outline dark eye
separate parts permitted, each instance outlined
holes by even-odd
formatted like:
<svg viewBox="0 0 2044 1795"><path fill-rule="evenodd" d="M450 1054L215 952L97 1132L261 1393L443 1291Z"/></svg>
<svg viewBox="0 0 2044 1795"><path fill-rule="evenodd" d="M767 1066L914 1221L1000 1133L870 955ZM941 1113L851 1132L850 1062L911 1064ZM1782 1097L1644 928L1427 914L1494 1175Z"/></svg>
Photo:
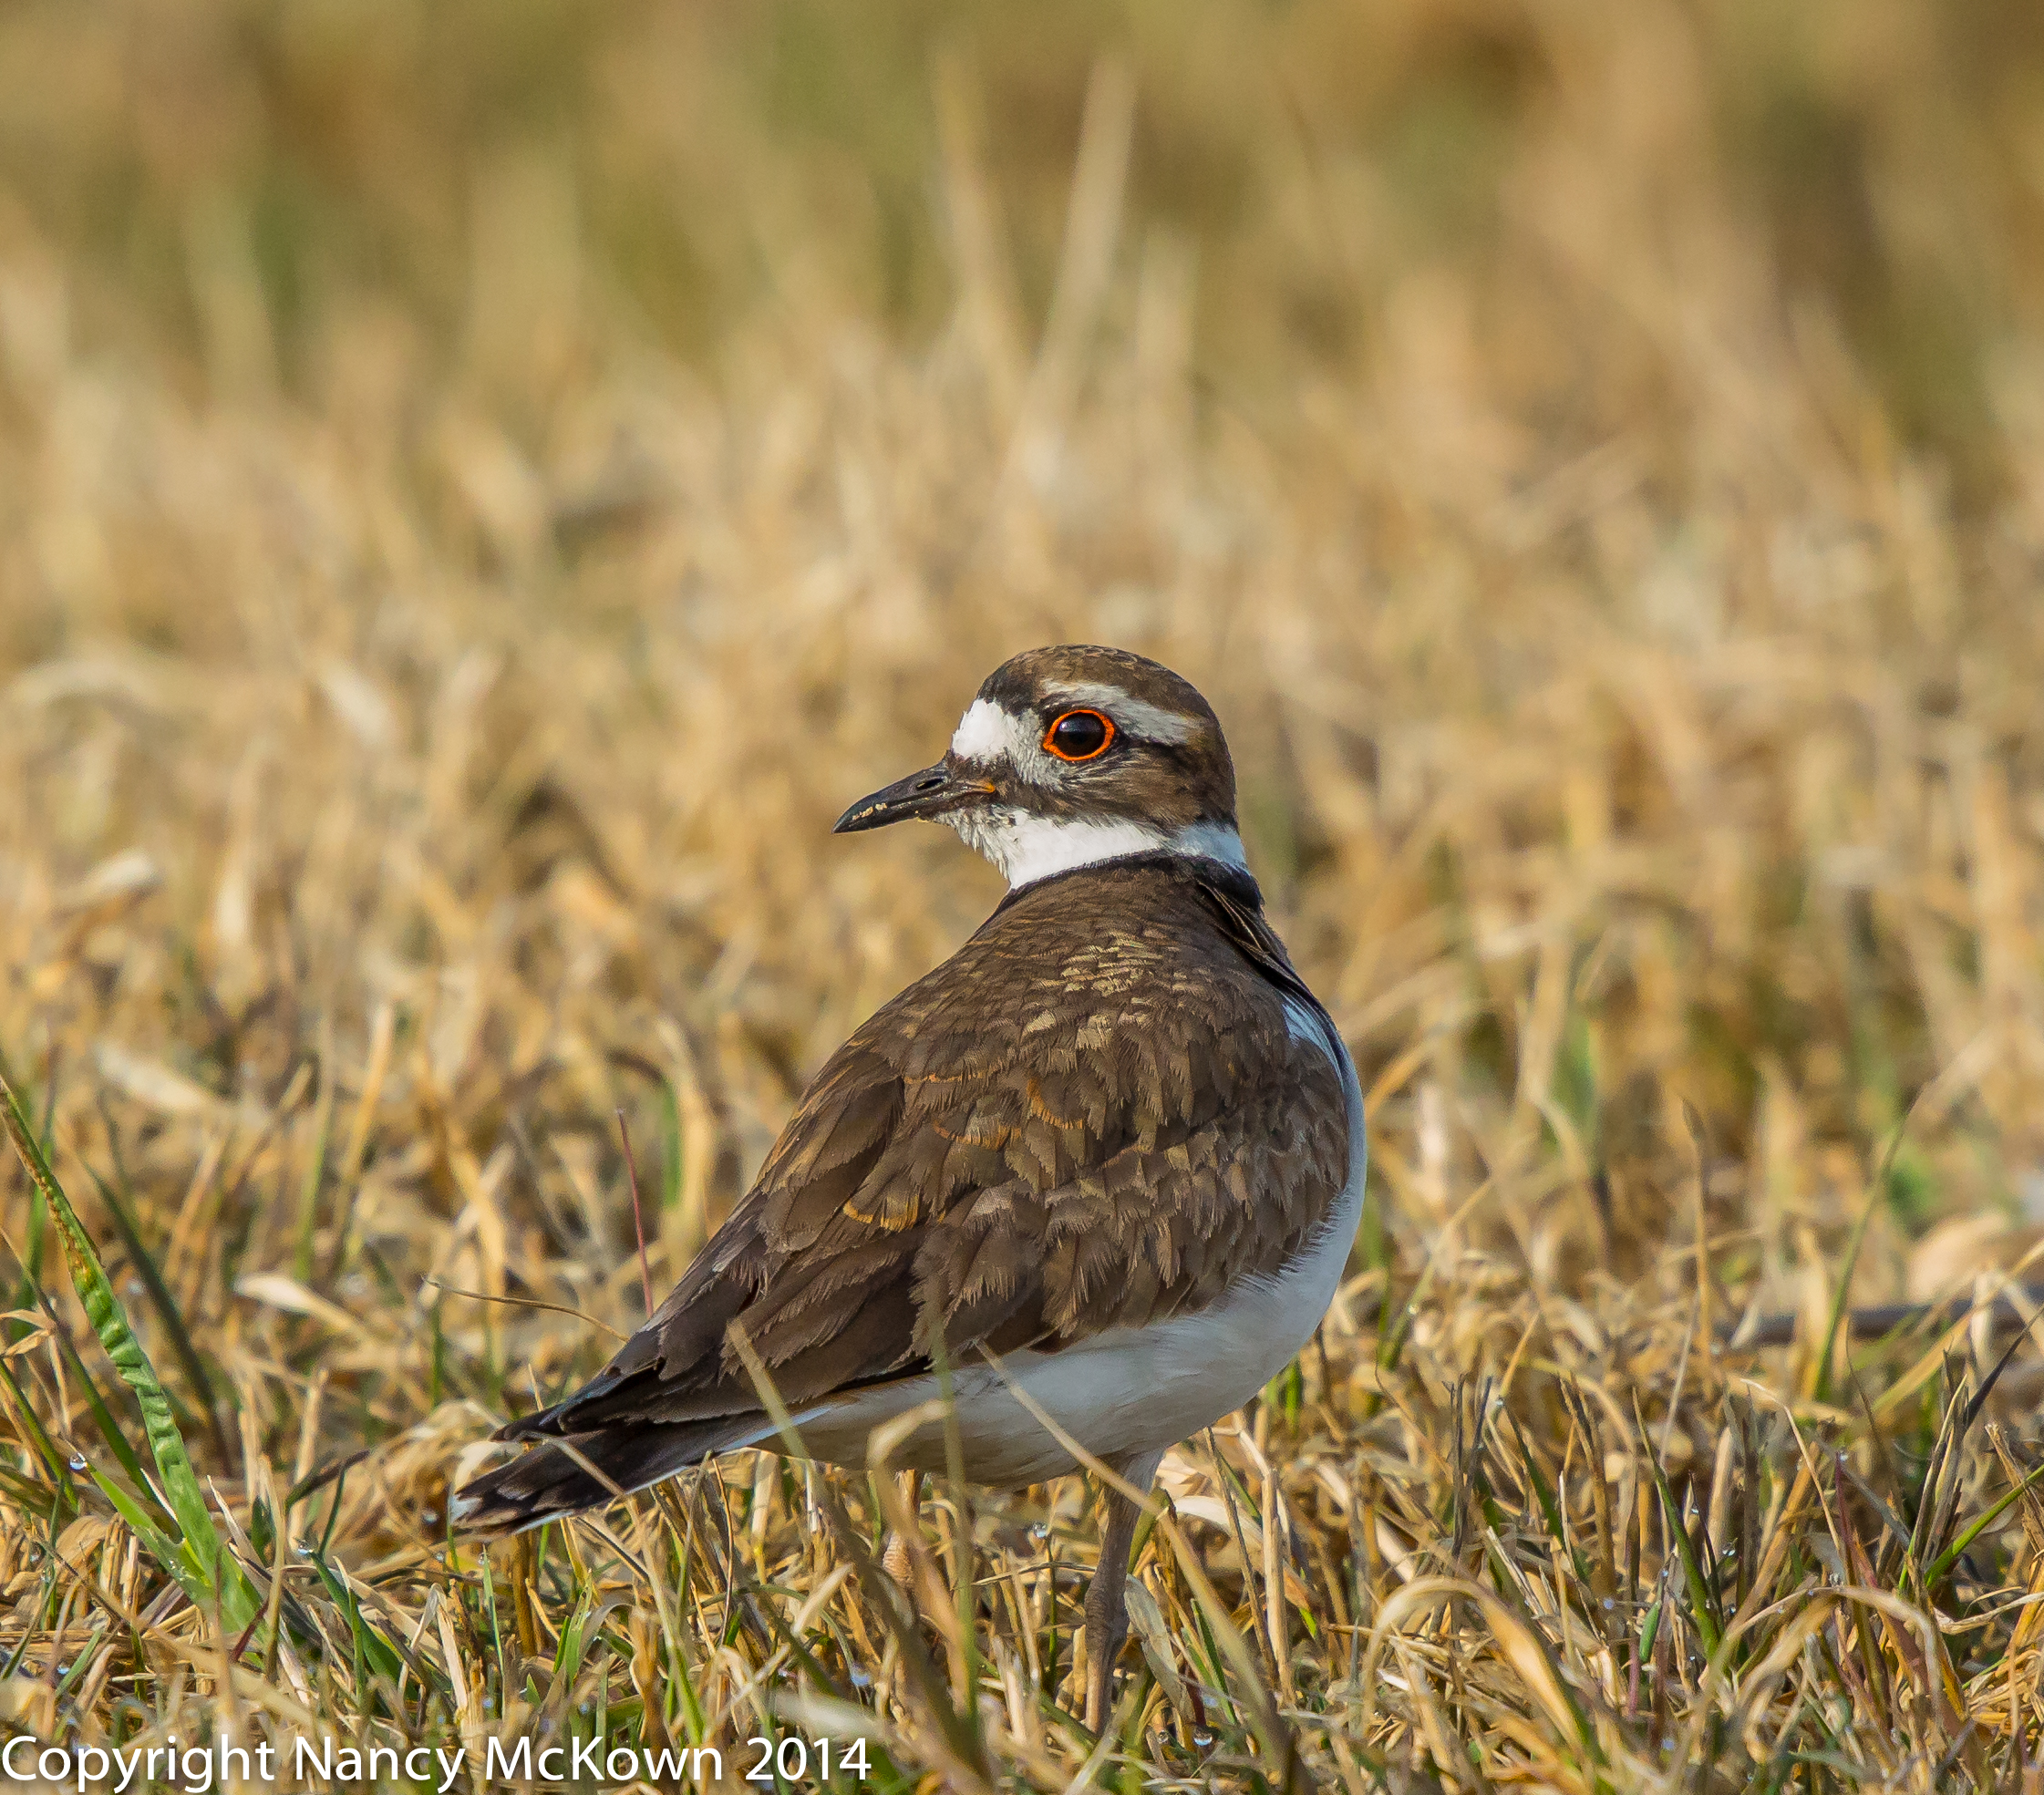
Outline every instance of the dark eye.
<svg viewBox="0 0 2044 1795"><path fill-rule="evenodd" d="M1073 762L1090 760L1104 753L1115 737L1115 726L1106 715L1089 708L1066 712L1050 724L1042 744L1046 750L1061 759Z"/></svg>

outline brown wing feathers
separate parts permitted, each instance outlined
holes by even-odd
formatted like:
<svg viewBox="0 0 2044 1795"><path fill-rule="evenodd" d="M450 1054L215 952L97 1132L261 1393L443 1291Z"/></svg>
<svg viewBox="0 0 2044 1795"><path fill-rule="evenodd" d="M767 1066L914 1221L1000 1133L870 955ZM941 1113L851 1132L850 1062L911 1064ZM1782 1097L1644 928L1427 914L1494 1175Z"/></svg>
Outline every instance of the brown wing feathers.
<svg viewBox="0 0 2044 1795"><path fill-rule="evenodd" d="M1113 1326L1134 1326L1205 1306L1241 1276L1275 1272L1318 1227L1347 1175L1347 1120L1337 1072L1316 1045L1293 1039L1285 1026L1285 996L1310 1001L1262 916L1252 883L1175 861L1132 861L1047 881L1014 894L959 954L878 1013L827 1063L769 1157L758 1182L657 1314L593 1383L569 1400L504 1432L586 1435L616 1422L698 1422L757 1413L756 1395L725 1336L738 1319L791 1406L852 1386L926 1368L939 1324L948 1353L1055 1348Z"/></svg>

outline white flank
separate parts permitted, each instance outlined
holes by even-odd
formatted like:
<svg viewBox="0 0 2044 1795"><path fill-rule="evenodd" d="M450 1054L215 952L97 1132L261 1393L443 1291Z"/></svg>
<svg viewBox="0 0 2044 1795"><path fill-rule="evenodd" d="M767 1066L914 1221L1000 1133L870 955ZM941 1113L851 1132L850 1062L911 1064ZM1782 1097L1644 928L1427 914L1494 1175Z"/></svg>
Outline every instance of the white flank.
<svg viewBox="0 0 2044 1795"><path fill-rule="evenodd" d="M975 1364L955 1374L956 1413L966 1474L976 1481L1012 1487L1071 1471L1075 1460L1016 1398L1009 1383L1019 1387L1070 1436L1098 1458L1118 1463L1161 1452L1244 1405L1288 1364L1317 1327L1341 1279L1360 1217L1366 1177L1367 1142L1360 1086L1347 1050L1313 1012L1301 1004L1295 1026L1331 1052L1344 1078L1350 1142L1348 1179L1318 1237L1277 1275L1250 1279L1209 1310L1148 1326L1113 1330L1053 1354L1017 1352L996 1367ZM939 1395L934 1377L923 1377L817 1405L793 1418L809 1451L821 1460L858 1464L872 1429ZM940 1472L946 1463L944 1428L933 1421L914 1433L895 1454L896 1464Z"/></svg>

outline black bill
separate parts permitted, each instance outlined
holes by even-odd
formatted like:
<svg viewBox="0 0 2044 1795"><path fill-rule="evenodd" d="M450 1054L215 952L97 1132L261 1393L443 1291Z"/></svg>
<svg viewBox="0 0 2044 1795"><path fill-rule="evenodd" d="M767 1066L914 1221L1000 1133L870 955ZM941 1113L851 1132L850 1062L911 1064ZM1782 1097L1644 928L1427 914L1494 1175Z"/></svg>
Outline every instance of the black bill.
<svg viewBox="0 0 2044 1795"><path fill-rule="evenodd" d="M834 825L833 833L858 832L909 819L937 817L965 800L988 795L995 788L985 779L969 776L947 760L910 775L862 799L849 808Z"/></svg>

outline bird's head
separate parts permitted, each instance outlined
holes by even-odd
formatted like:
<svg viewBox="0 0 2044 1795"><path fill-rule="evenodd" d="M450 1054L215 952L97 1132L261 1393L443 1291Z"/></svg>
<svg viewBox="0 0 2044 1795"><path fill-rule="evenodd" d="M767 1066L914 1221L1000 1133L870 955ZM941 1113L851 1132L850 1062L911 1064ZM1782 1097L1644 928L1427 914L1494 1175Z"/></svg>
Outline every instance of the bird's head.
<svg viewBox="0 0 2044 1795"><path fill-rule="evenodd" d="M1030 650L1006 662L983 683L940 761L859 800L837 820L836 833L867 830L914 817L944 821L989 859L1015 888L1080 866L1161 850L1243 865L1232 761L1214 710L1191 684L1159 664L1126 651L1090 645L1066 645Z"/></svg>

